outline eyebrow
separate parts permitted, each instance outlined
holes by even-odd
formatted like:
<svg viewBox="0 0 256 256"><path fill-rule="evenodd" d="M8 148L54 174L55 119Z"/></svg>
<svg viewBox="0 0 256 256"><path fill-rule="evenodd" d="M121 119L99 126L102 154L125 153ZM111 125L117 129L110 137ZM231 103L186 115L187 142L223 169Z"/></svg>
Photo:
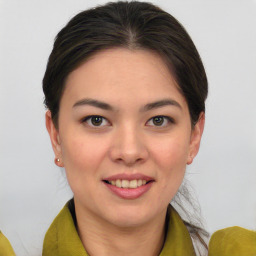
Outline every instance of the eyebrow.
<svg viewBox="0 0 256 256"><path fill-rule="evenodd" d="M96 107L104 110L113 111L117 111L117 109L116 109L107 103L97 100L89 98L85 98L85 99L80 100L73 105L73 109L75 107L87 105ZM155 102L149 103L144 106L138 111L143 112L145 112L154 109L166 106L174 106L179 108L182 109L181 105L176 101L168 98L169 99L163 99Z"/></svg>
<svg viewBox="0 0 256 256"><path fill-rule="evenodd" d="M181 105L176 101L172 99L165 99L161 100L154 102L146 104L145 106L140 109L140 112L143 112L158 108L166 106L174 106L179 108L182 109Z"/></svg>

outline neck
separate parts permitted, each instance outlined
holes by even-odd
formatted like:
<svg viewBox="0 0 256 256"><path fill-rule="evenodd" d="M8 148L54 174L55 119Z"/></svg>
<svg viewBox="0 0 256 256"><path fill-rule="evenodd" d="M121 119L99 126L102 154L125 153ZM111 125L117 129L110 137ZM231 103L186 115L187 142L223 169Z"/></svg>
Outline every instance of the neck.
<svg viewBox="0 0 256 256"><path fill-rule="evenodd" d="M104 256L108 255L115 256L123 255L124 256L139 256L143 255L152 256L156 256L160 254L164 242L165 234L165 223L166 211L162 212L153 220L137 227L126 227L124 228L113 225L109 223L103 222L95 217L95 215L92 215L82 212L80 208L76 209L77 223L79 236L87 252L91 256L97 256L99 255Z"/></svg>

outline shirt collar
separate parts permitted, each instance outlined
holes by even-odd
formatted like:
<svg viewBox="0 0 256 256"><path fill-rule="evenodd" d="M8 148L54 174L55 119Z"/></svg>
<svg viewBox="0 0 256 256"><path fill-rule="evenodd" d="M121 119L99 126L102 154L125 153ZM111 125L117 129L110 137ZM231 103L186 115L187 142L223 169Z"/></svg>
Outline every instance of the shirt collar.
<svg viewBox="0 0 256 256"><path fill-rule="evenodd" d="M54 220L47 232L45 236L43 248L43 256L66 256L70 255L75 256L89 256L85 250L77 232L76 227L76 221L74 211L74 204L72 198L63 208ZM195 256L194 248L188 231L185 225L179 215L171 205L169 205L167 213L167 231L164 245L162 250L159 256L177 255L188 256Z"/></svg>

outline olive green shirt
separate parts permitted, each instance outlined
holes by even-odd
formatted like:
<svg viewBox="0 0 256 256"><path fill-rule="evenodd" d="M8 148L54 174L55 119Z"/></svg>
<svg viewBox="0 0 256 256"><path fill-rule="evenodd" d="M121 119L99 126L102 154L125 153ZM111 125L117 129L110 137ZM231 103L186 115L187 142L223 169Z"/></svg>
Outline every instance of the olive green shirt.
<svg viewBox="0 0 256 256"><path fill-rule="evenodd" d="M10 243L7 239L0 230L0 256L15 256L15 254L12 248Z"/></svg>
<svg viewBox="0 0 256 256"><path fill-rule="evenodd" d="M74 208L70 207L72 201L71 199L64 207L52 223L45 236L43 248L43 256L88 256L76 231L76 222ZM230 227L217 231L212 236L209 245L209 252L208 256L256 256L256 232L238 227ZM167 213L166 239L162 250L159 256L195 256L195 253L190 236L186 227L177 212L170 206ZM0 231L0 256L16 256L8 240Z"/></svg>
<svg viewBox="0 0 256 256"><path fill-rule="evenodd" d="M76 225L69 208L67 203L55 219L51 225L47 232L44 240L43 251L43 256L88 256L88 255L79 237L76 229ZM195 256L194 248L188 231L185 225L180 217L176 211L170 206L168 209L167 218L168 223L166 237L164 245L162 250L160 256L178 255L185 256Z"/></svg>
<svg viewBox="0 0 256 256"><path fill-rule="evenodd" d="M256 256L256 232L236 226L235 227L231 227L216 231L212 236L209 245L209 256Z"/></svg>

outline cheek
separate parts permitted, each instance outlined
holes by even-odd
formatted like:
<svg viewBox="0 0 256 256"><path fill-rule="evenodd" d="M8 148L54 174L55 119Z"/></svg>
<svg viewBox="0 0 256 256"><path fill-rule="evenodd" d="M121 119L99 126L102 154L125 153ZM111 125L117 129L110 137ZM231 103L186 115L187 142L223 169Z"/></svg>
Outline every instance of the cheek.
<svg viewBox="0 0 256 256"><path fill-rule="evenodd" d="M154 151L151 153L154 157L154 161L158 170L157 174L157 178L159 182L160 188L160 192L158 198L159 202L170 202L174 196L177 192L183 180L186 168L187 159L189 146L189 138L184 133L183 136L178 136L167 138L154 144Z"/></svg>
<svg viewBox="0 0 256 256"><path fill-rule="evenodd" d="M90 197L92 197L92 193L97 194L97 183L95 183L95 179L100 181L100 166L104 158L106 150L106 146L102 144L102 140L96 139L89 136L80 135L75 137L73 136L68 136L63 139L61 144L62 148L62 154L64 165L65 170L68 182L74 194L77 198L83 198L84 192Z"/></svg>
<svg viewBox="0 0 256 256"><path fill-rule="evenodd" d="M189 150L189 146L188 139L183 138L187 136L182 137L176 137L163 139L162 141L154 143L154 147L152 149L155 160L161 169L171 172L179 171L178 167L184 167L186 166L187 158Z"/></svg>
<svg viewBox="0 0 256 256"><path fill-rule="evenodd" d="M68 172L72 171L72 173L85 174L91 173L96 171L98 167L102 162L106 152L106 147L102 144L102 140L83 136L78 136L76 137L72 137L72 139L67 139L62 141L62 154L65 168L67 173Z"/></svg>

